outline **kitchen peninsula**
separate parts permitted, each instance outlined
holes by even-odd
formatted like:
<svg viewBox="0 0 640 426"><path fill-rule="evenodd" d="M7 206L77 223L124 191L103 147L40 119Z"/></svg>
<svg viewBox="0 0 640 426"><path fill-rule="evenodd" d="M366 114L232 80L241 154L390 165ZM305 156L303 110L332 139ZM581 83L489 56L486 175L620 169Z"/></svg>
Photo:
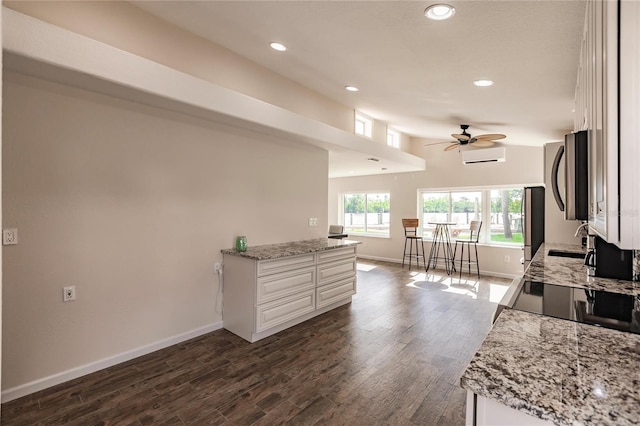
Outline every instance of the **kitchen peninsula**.
<svg viewBox="0 0 640 426"><path fill-rule="evenodd" d="M310 240L250 247L244 253L233 249L222 250L224 258L223 327L251 343L350 302L357 289L356 260L356 248L360 241L321 238Z"/></svg>
<svg viewBox="0 0 640 426"><path fill-rule="evenodd" d="M514 425L518 424L601 425L631 425L640 423L640 372L640 335L513 309L504 309L498 317L492 329L462 376L460 382L467 391L467 424ZM632 296L635 300L634 319L640 312L640 287L636 282L587 277L582 260L549 256L549 249L580 250L580 247L546 247L542 245L523 278L537 282L589 290L600 290Z"/></svg>

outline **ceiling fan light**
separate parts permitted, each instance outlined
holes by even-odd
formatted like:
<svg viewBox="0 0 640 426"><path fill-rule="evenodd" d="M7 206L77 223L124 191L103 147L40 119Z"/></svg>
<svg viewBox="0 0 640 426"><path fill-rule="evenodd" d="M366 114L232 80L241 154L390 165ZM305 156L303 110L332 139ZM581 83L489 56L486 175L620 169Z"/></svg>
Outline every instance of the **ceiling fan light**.
<svg viewBox="0 0 640 426"><path fill-rule="evenodd" d="M428 19L437 20L445 20L451 18L455 13L455 7L445 4L435 4L428 7L427 8L424 13Z"/></svg>
<svg viewBox="0 0 640 426"><path fill-rule="evenodd" d="M474 81L474 85L478 86L479 87L486 87L491 86L495 83L491 80L485 79L479 79Z"/></svg>

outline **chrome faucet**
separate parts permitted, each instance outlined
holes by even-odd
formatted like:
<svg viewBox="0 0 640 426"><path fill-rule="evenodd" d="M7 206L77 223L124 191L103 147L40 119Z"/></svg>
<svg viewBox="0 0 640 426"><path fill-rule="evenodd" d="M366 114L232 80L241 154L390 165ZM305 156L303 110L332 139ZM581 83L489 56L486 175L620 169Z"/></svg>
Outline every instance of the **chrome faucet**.
<svg viewBox="0 0 640 426"><path fill-rule="evenodd" d="M589 233L587 228L588 228L589 223L587 222L585 222L578 227L574 235L576 237L583 236L587 236Z"/></svg>

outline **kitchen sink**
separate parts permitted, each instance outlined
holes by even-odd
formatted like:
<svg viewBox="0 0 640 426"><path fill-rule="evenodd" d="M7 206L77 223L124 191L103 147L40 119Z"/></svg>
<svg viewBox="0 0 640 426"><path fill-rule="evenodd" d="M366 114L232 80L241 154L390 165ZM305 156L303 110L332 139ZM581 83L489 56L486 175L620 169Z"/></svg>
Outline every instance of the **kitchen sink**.
<svg viewBox="0 0 640 426"><path fill-rule="evenodd" d="M547 254L548 256L563 257L573 258L580 259L584 259L586 254L584 253L571 252L558 250L549 250Z"/></svg>

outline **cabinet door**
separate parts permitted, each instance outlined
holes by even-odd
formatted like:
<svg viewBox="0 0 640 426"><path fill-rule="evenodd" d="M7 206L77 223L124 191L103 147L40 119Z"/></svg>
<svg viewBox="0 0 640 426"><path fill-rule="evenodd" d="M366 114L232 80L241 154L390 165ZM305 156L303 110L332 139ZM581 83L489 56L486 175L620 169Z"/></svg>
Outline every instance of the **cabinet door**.
<svg viewBox="0 0 640 426"><path fill-rule="evenodd" d="M326 263L328 262L342 259L353 258L355 257L356 250L355 245L354 246L341 249L333 249L320 252L317 254L318 258L318 263Z"/></svg>
<svg viewBox="0 0 640 426"><path fill-rule="evenodd" d="M640 54L640 1L621 1L620 6L620 112L620 132L619 199L619 207L620 233L616 245L624 249L640 249L640 144L638 140L640 133Z"/></svg>
<svg viewBox="0 0 640 426"><path fill-rule="evenodd" d="M553 423L533 416L509 407L500 403L481 396L477 396L476 405L476 426L508 426L519 425L538 426L553 425Z"/></svg>
<svg viewBox="0 0 640 426"><path fill-rule="evenodd" d="M315 290L312 289L270 302L261 305L256 308L256 334L275 326L297 318L305 314L315 311Z"/></svg>
<svg viewBox="0 0 640 426"><path fill-rule="evenodd" d="M590 213L589 222L598 235L608 241L618 240L618 145L619 141L618 128L618 2L613 1L593 0L588 3L585 35L587 40L586 64L588 68L587 91L588 122L590 143L589 149L590 163Z"/></svg>
<svg viewBox="0 0 640 426"><path fill-rule="evenodd" d="M257 305L267 302L302 291L315 288L315 267L305 267L307 268L296 269L291 271L259 277L257 281Z"/></svg>
<svg viewBox="0 0 640 426"><path fill-rule="evenodd" d="M349 258L319 265L317 271L317 285L321 286L340 279L352 277L356 276L356 270L357 266L355 257L353 256Z"/></svg>
<svg viewBox="0 0 640 426"><path fill-rule="evenodd" d="M341 300L348 299L356 293L356 278L355 276L342 280L317 288L316 293L316 303L318 309L332 304Z"/></svg>

